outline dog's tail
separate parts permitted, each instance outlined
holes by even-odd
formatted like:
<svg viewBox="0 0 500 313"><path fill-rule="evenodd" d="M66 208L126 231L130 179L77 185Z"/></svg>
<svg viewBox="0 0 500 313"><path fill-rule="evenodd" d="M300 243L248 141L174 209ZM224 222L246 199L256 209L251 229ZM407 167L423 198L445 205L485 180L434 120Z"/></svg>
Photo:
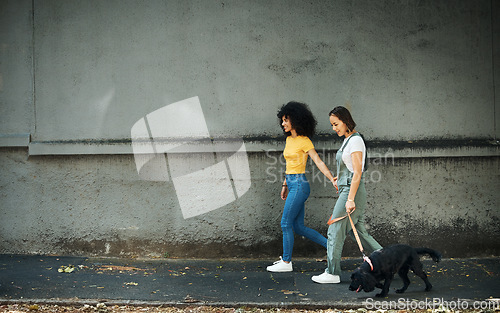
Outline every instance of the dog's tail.
<svg viewBox="0 0 500 313"><path fill-rule="evenodd" d="M415 250L419 255L426 254L430 255L433 260L433 261L438 262L440 261L442 256L441 253L435 250L428 248L415 248Z"/></svg>

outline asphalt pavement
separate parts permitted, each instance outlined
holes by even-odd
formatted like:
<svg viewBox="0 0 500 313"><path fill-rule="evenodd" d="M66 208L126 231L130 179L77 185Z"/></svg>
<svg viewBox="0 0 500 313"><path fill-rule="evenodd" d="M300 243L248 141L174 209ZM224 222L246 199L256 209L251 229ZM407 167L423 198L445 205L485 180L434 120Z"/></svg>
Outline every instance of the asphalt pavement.
<svg viewBox="0 0 500 313"><path fill-rule="evenodd" d="M500 257L474 259L444 259L438 264L429 259L422 260L434 289L425 293L423 281L410 272L411 285L404 294L396 294L394 290L401 287L402 281L397 277L393 280L388 297L381 299L375 297L377 290L370 293L348 291L350 273L361 263L362 259L347 259L342 261L341 284L318 284L311 281L311 276L321 274L327 263L312 259L294 259L294 272L284 273L269 273L265 268L275 260L235 259L206 260L202 259L140 259L46 256L0 255L0 303L37 303L77 305L103 303L119 305L206 305L240 307L244 306L296 308L381 308L385 305L400 306L435 305L441 302L447 305L498 305L500 296Z"/></svg>

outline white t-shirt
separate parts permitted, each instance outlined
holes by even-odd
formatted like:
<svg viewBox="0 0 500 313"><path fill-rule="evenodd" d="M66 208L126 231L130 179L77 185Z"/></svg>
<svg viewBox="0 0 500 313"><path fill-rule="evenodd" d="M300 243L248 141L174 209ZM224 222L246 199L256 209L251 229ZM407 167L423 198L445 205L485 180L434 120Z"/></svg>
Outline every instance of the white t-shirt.
<svg viewBox="0 0 500 313"><path fill-rule="evenodd" d="M351 154L354 152L361 151L362 153L362 172L363 170L365 165L365 161L366 149L364 142L361 136L355 135L357 136L351 135L352 138L349 141L346 147L343 148L343 149L342 159L346 166L350 172L353 172L353 167ZM342 145L343 146L348 139L349 138L345 138Z"/></svg>

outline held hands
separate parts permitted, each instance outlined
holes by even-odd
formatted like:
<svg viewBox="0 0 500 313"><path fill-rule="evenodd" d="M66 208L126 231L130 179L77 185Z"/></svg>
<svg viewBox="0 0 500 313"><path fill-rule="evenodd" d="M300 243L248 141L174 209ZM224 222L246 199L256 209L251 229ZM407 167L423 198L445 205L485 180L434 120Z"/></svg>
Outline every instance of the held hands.
<svg viewBox="0 0 500 313"><path fill-rule="evenodd" d="M338 192L337 177L334 177L332 181L331 181L336 190L337 194Z"/></svg>

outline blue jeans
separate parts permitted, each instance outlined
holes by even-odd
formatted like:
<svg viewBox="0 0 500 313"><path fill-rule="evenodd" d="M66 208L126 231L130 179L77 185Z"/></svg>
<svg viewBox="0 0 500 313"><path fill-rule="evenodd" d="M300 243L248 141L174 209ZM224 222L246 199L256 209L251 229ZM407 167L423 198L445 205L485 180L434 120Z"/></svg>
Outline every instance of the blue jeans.
<svg viewBox="0 0 500 313"><path fill-rule="evenodd" d="M288 174L286 177L286 181L288 188L288 195L286 200L281 222L281 226L283 234L283 254L282 259L287 262L291 262L294 242L294 232L298 235L303 236L326 248L327 246L327 239L316 231L304 225L305 203L310 193L310 186L305 175L306 174Z"/></svg>

